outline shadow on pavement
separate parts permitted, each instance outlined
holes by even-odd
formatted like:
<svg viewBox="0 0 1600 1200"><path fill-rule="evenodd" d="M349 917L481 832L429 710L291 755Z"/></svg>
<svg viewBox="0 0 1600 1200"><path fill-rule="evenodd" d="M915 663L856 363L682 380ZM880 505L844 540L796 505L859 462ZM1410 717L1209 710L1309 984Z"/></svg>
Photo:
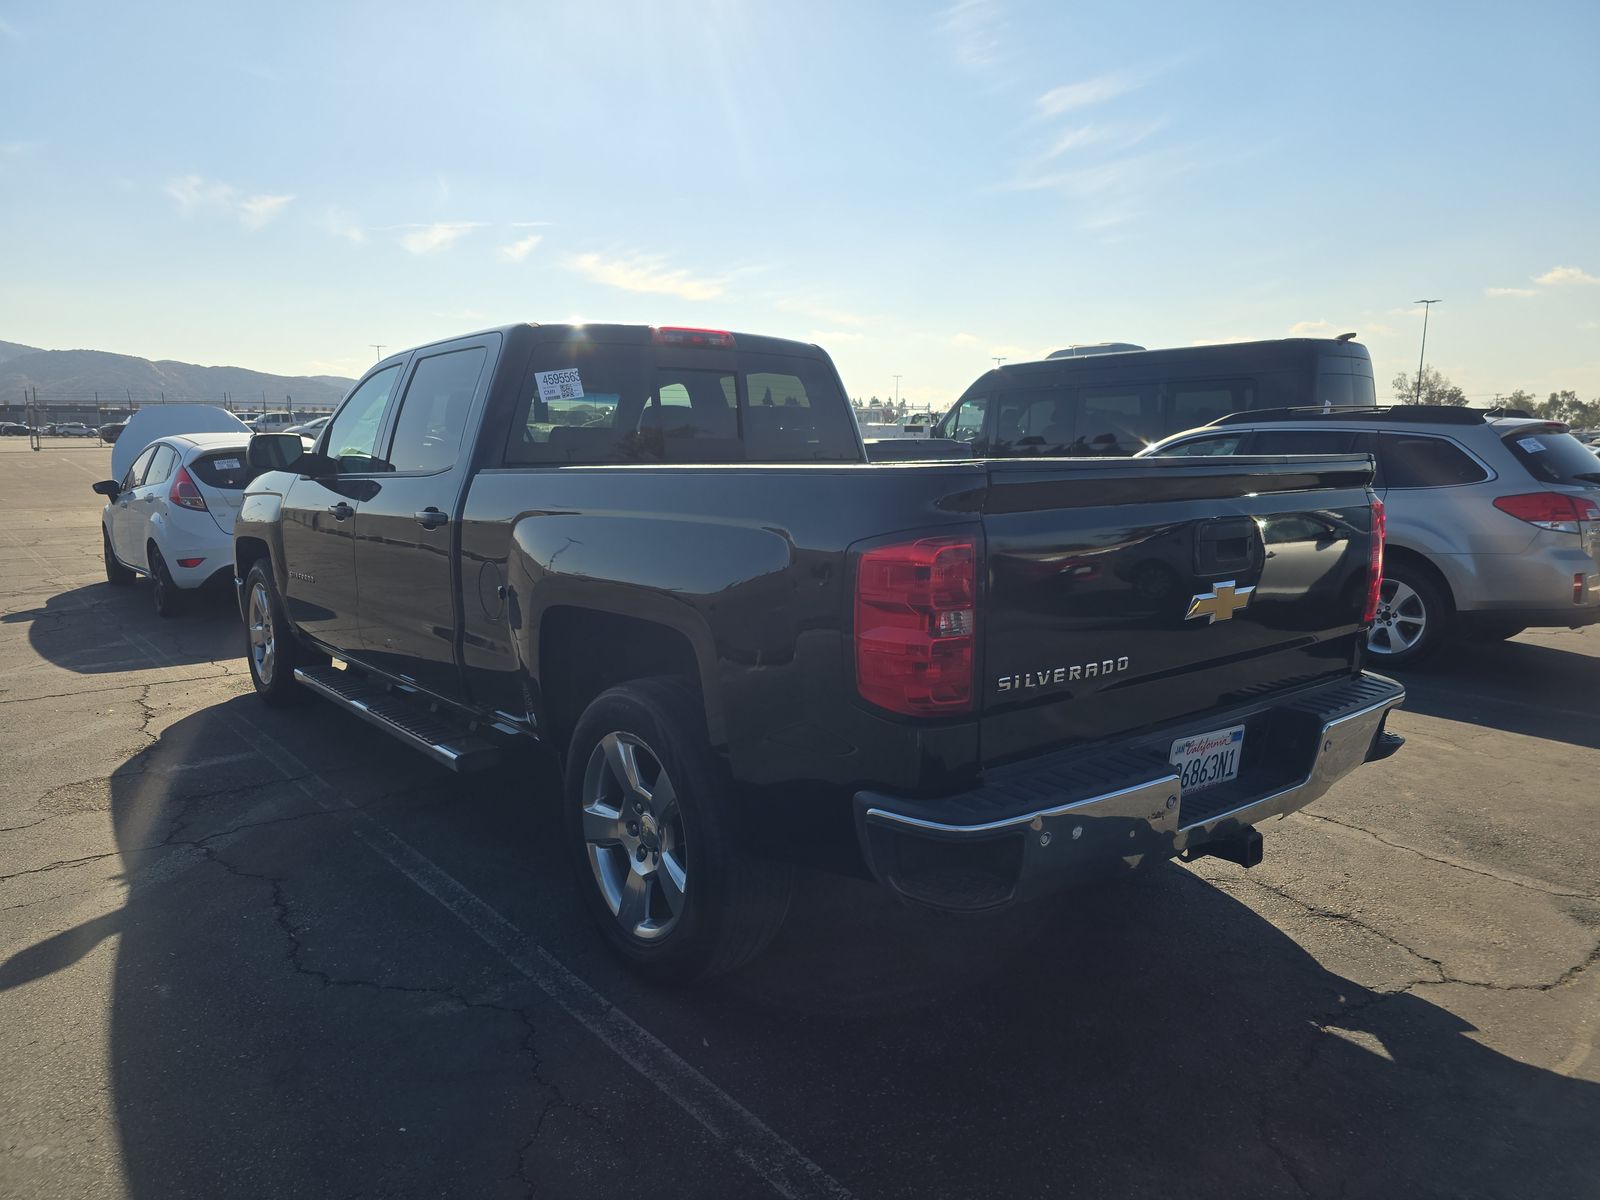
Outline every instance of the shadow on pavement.
<svg viewBox="0 0 1600 1200"><path fill-rule="evenodd" d="M577 915L548 804L531 811L525 763L464 783L400 754L379 734L315 707L286 719L242 697L186 717L112 777L112 814L130 894L122 911L57 935L0 965L0 987L14 987L64 966L111 932L120 937L110 1011L115 1110L131 1196L153 1199L242 1195L431 1195L614 1194L638 1179L700 1179L708 1196L734 1164L643 1080L621 1070L618 1084L596 1085L617 1062L300 789L250 760L228 775L161 768L238 746L240 722L296 740L294 753L357 774L338 787L440 862L861 1197L1009 1195L1580 1195L1600 1180L1600 1087L1525 1065L1480 1044L1464 1020L1413 994L1380 995L1326 968L1254 911L1175 866L1133 887L1076 894L986 920L937 919L905 909L865 883L807 877L788 927L767 957L742 973L687 992L652 991L621 974ZM1383 975L1406 978L1405 956L1347 926L1333 941Z"/></svg>
<svg viewBox="0 0 1600 1200"><path fill-rule="evenodd" d="M1600 748L1600 660L1594 655L1533 642L1514 640L1505 642L1471 642L1445 648L1422 668L1399 675L1407 688L1405 709L1434 717L1592 748ZM1589 631L1585 640L1600 648L1600 629Z"/></svg>
<svg viewBox="0 0 1600 1200"><path fill-rule="evenodd" d="M59 668L81 674L120 672L171 665L188 665L243 657L244 643L238 608L231 587L209 586L185 594L185 610L175 618L163 619L154 612L149 582L140 578L127 586L115 587L103 582L81 586L48 598L44 606L3 614L0 624L27 624L30 647L43 659ZM85 623L71 618L95 609L111 618L115 630L105 637L85 638ZM148 654L126 642L125 633L135 633L159 645L166 661L157 664Z"/></svg>

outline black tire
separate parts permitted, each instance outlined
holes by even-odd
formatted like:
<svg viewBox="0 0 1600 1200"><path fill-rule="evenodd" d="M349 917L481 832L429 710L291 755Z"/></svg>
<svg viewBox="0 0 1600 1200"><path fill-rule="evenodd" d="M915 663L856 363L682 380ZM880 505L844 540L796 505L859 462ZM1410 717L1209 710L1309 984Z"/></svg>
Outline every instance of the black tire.
<svg viewBox="0 0 1600 1200"><path fill-rule="evenodd" d="M792 865L753 856L737 838L726 769L711 751L699 693L685 682L674 678L647 678L609 689L591 703L576 725L565 767L564 826L580 892L607 941L635 971L657 982L687 982L730 971L755 958L775 936L787 914L794 874ZM648 796L637 815L626 806L641 795L618 790L616 805L604 799L607 782L618 783L606 745L626 738L638 763L637 775L659 799L664 775L673 798L659 804ZM645 877L645 915L658 929L646 936L623 920L620 878L632 884ZM590 846L585 823L610 821L613 807L618 841ZM684 879L676 909L664 874L675 855ZM660 770L650 777L651 758Z"/></svg>
<svg viewBox="0 0 1600 1200"><path fill-rule="evenodd" d="M1450 634L1454 619L1453 607L1446 593L1430 572L1406 559L1385 562L1378 617L1368 634L1367 662L1378 670L1407 668L1419 665L1436 652Z"/></svg>
<svg viewBox="0 0 1600 1200"><path fill-rule="evenodd" d="M114 586L124 586L129 584L135 579L135 572L123 565L115 556L107 533L103 526L103 549L105 570L107 582Z"/></svg>
<svg viewBox="0 0 1600 1200"><path fill-rule="evenodd" d="M256 693L271 707L286 707L304 702L311 694L293 679L294 668L315 665L315 658L296 638L285 616L280 596L267 559L255 561L246 577L243 595L243 609L246 659ZM264 628L257 618L263 614L266 618Z"/></svg>
<svg viewBox="0 0 1600 1200"><path fill-rule="evenodd" d="M184 597L174 581L157 546L152 541L147 547L147 554L154 606L158 616L164 619L171 619L181 615L184 608Z"/></svg>

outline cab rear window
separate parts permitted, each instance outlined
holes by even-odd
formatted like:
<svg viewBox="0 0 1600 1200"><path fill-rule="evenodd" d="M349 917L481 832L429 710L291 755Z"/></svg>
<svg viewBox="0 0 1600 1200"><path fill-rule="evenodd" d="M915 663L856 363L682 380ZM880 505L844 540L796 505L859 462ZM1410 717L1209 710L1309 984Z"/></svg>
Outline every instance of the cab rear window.
<svg viewBox="0 0 1600 1200"><path fill-rule="evenodd" d="M1514 456L1534 479L1544 483L1589 485L1600 484L1600 459L1569 433L1545 431L1538 426L1515 431L1502 438Z"/></svg>
<svg viewBox="0 0 1600 1200"><path fill-rule="evenodd" d="M249 468L244 448L207 454L198 458L189 465L189 469L203 485L223 490L243 490L259 473Z"/></svg>

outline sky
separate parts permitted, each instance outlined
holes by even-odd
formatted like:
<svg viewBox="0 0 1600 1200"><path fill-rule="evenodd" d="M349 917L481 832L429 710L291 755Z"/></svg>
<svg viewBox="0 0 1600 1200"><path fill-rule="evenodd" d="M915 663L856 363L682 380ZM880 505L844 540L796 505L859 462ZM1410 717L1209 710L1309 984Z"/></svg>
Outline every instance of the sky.
<svg viewBox="0 0 1600 1200"><path fill-rule="evenodd" d="M1600 397L1600 3L1126 4L968 0L950 3L725 2L191 4L0 0L0 338L54 349L89 348L294 374L361 374L377 353L511 321L618 321L728 328L816 341L832 354L852 396L899 394L915 405L945 406L992 363L1102 339L1158 346L1357 331L1381 381L1417 368L1422 298L1434 298L1426 358L1481 404L1518 388Z"/></svg>

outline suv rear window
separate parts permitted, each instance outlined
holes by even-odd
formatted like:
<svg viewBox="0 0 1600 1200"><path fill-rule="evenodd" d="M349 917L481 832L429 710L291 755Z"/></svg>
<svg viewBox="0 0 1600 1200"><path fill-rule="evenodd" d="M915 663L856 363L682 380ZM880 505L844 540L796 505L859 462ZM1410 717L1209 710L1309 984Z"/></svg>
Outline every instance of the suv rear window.
<svg viewBox="0 0 1600 1200"><path fill-rule="evenodd" d="M216 489L242 491L259 473L248 466L244 447L232 450L209 453L194 460L188 468L202 484Z"/></svg>
<svg viewBox="0 0 1600 1200"><path fill-rule="evenodd" d="M1503 441L1532 478L1545 483L1591 485L1600 484L1600 459L1569 433L1547 431L1538 427L1529 427L1506 434Z"/></svg>
<svg viewBox="0 0 1600 1200"><path fill-rule="evenodd" d="M803 357L742 352L709 354L703 366L685 362L679 353L660 363L648 347L576 343L544 348L535 355L534 374L507 443L505 463L582 465L819 462L859 462L861 455L854 419L827 363Z"/></svg>

